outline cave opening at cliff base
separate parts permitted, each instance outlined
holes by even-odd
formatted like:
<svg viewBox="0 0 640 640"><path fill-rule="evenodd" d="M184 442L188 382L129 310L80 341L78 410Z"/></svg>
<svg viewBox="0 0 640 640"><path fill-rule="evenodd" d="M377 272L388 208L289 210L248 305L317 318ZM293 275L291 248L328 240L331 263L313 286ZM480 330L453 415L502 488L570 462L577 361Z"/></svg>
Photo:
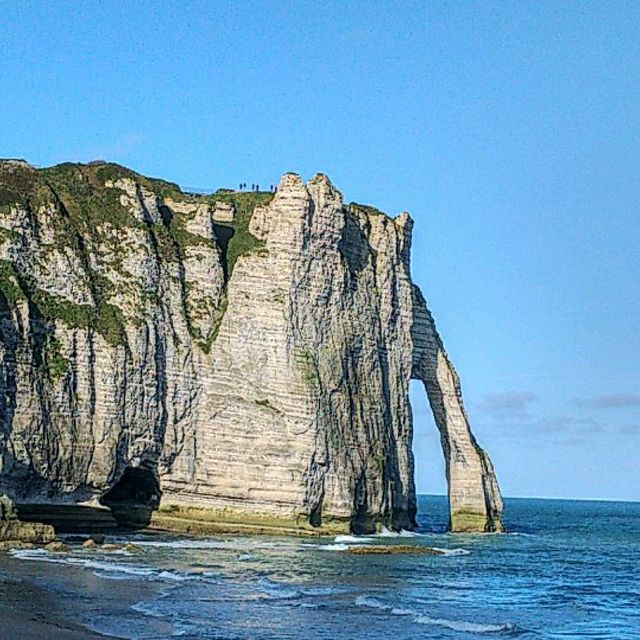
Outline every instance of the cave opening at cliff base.
<svg viewBox="0 0 640 640"><path fill-rule="evenodd" d="M100 503L111 508L121 505L133 505L151 508L157 508L160 502L161 492L157 477L152 470L142 467L126 467L120 479L100 499Z"/></svg>

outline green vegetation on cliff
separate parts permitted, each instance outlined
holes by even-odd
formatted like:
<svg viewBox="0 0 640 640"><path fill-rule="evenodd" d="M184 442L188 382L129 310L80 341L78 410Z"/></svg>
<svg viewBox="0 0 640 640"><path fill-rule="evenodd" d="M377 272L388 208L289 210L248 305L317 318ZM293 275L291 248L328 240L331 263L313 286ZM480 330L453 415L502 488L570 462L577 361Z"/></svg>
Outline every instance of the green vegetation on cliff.
<svg viewBox="0 0 640 640"><path fill-rule="evenodd" d="M349 210L353 213L363 213L369 215L381 215L387 217L389 216L382 211L370 205L366 205L354 202L350 202L348 206Z"/></svg>
<svg viewBox="0 0 640 640"><path fill-rule="evenodd" d="M264 247L264 242L253 235L249 232L249 223L256 206L266 206L275 195L269 192L237 192L221 189L209 197L209 201L213 204L218 201L234 205L236 212L233 222L218 222L215 227L233 229L233 234L228 240L228 244L224 247L224 238L220 238L221 233L217 232L223 246L223 251L225 255L227 275L230 277L238 257L244 254L258 251Z"/></svg>
<svg viewBox="0 0 640 640"><path fill-rule="evenodd" d="M43 351L43 363L46 369L48 375L51 381L55 382L63 376L66 372L69 364L67 359L61 352L62 346L61 342L53 335L49 334L46 340Z"/></svg>
<svg viewBox="0 0 640 640"><path fill-rule="evenodd" d="M76 304L60 296L55 295L41 289L33 279L20 276L11 262L4 260L0 260L0 289L10 307L15 306L20 300L27 301L32 307L36 313L44 322L49 323L59 320L65 323L69 328L92 328L103 336L108 343L114 346L124 343L126 339L122 314L118 308L101 299L96 306L85 304Z"/></svg>
<svg viewBox="0 0 640 640"><path fill-rule="evenodd" d="M21 299L28 301L38 316L47 324L59 320L72 328L92 328L113 345L126 343L122 310L110 302L123 286L126 290L128 274L123 264L127 249L127 239L146 232L162 263L178 275L187 256L187 247L216 243L222 256L225 279L229 279L239 256L262 250L265 244L249 232L250 219L256 206L269 204L274 195L269 192L236 192L222 189L211 195L195 195L183 193L177 184L146 177L114 163L94 162L88 164L66 163L38 170L22 161L0 161L0 211L8 212L12 205L21 207L29 218L43 206L52 213L53 243L44 244L45 251L56 251L65 256L71 254L79 259L94 304L76 304L66 298L44 290L36 281L19 273L11 260L0 261L0 289L10 307ZM214 205L219 201L236 207L233 221L214 223L215 240L191 233L187 228L188 214L172 211L165 203L165 199L196 205ZM141 200L153 193L158 199L154 211L160 211L160 219L137 215L129 206L122 190L113 186L117 180L132 180L143 189L139 194ZM226 308L225 294L210 336L201 336L196 328L190 327L190 332L205 351L209 351L216 336ZM105 250L111 255L110 268L121 272L121 278L108 278L96 272L91 255ZM22 232L0 227L0 242L20 242ZM144 291L143 300L153 300L153 293Z"/></svg>
<svg viewBox="0 0 640 640"><path fill-rule="evenodd" d="M10 261L0 260L0 290L4 296L7 302L10 306L14 306L18 300L25 297L24 293L21 288L19 283L18 276L13 265Z"/></svg>

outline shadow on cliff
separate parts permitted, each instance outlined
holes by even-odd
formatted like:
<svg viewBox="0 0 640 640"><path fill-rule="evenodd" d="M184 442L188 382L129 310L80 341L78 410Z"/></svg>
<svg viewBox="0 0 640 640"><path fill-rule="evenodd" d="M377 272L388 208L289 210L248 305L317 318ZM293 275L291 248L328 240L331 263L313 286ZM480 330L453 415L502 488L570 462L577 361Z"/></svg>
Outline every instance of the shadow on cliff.
<svg viewBox="0 0 640 640"><path fill-rule="evenodd" d="M0 288L0 340L3 350L0 372L0 435L2 439L0 452L3 452L11 434L16 404L17 389L16 382L16 355L18 340L18 330L14 326L8 299Z"/></svg>
<svg viewBox="0 0 640 640"><path fill-rule="evenodd" d="M33 465L17 458L12 439L18 392L18 357L20 345L24 343L24 335L28 335L35 365L35 394L44 420L39 428L51 434L50 413L43 378L46 373L46 358L45 351L47 340L54 333L50 323L46 322L36 305L28 298L28 318L14 310L5 292L0 289L0 343L2 347L2 357L0 369L0 493L5 493L16 502L19 519L28 522L41 522L53 525L57 532L84 531L103 531L117 528L116 522L108 509L74 504L90 497L90 491L81 487L72 492L65 492L36 470ZM31 455L41 456L40 462L46 466L56 451L55 438L50 437L47 441L52 447L31 452ZM69 464L64 460L56 460L58 465Z"/></svg>
<svg viewBox="0 0 640 640"><path fill-rule="evenodd" d="M225 285L227 285L230 277L228 259L228 249L230 241L235 236L235 230L231 227L223 224L215 223L213 224L214 236L220 252L222 266Z"/></svg>
<svg viewBox="0 0 640 640"><path fill-rule="evenodd" d="M86 497L76 491L66 495L53 487L50 481L33 469L17 459L10 451L5 450L2 455L3 473L0 492L8 495L16 504L18 518L22 521L44 523L53 526L57 533L76 533L113 532L118 529L118 525L109 508L76 503Z"/></svg>
<svg viewBox="0 0 640 640"><path fill-rule="evenodd" d="M57 533L86 533L144 529L149 525L153 511L158 508L161 494L158 481L153 472L148 469L127 467L119 481L99 499L101 507L77 503L84 497L75 492L66 494L55 489L47 479L5 451L3 458L4 470L8 472L0 488L0 493L7 493L16 503L19 519L28 522L40 522L52 525ZM11 478L11 482L6 482L7 476Z"/></svg>
<svg viewBox="0 0 640 640"><path fill-rule="evenodd" d="M51 478L66 478L70 465L87 464L86 460L76 460L74 450L62 456L57 439L59 429L52 417L50 386L55 372L51 369L56 357L55 325L44 316L37 304L26 294L27 288L18 278L19 289L26 295L28 313L19 313L9 294L0 287L0 493L6 493L17 503L19 516L23 520L50 524L59 532L108 530L121 526L129 528L144 528L150 523L152 511L159 506L161 493L156 473L146 468L125 467L121 476L100 499L102 507L78 504L95 497L95 488L81 484L72 491L66 489L63 481L55 482ZM42 446L33 446L26 441L30 434L18 433L13 439L18 401L18 360L25 345L33 355L33 401L37 403L41 420L37 427L42 434ZM156 360L159 393L163 408L158 427L158 438L163 441L166 428L166 379L164 346L159 338ZM67 380L64 384L65 393L73 396L75 391ZM28 454L20 452L26 445ZM84 468L76 476L83 477ZM71 418L69 427L74 426Z"/></svg>

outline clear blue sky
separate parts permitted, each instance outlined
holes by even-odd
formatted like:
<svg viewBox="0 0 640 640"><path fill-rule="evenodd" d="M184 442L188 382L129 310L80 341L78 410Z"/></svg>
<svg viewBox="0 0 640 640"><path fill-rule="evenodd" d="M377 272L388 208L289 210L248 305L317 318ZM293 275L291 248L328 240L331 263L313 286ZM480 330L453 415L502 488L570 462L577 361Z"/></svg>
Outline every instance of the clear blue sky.
<svg viewBox="0 0 640 640"><path fill-rule="evenodd" d="M348 199L374 204L392 214L409 209L416 221L413 261L414 278L423 288L460 376L475 433L493 457L505 495L640 499L640 4L633 2L554 2L239 2L4 2L0 27L0 157L23 157L39 165L101 158L121 162L141 172L197 187L235 186L241 181L268 185L289 169L308 177L319 170L328 174ZM445 489L438 440L422 392L413 388L419 491L440 492Z"/></svg>

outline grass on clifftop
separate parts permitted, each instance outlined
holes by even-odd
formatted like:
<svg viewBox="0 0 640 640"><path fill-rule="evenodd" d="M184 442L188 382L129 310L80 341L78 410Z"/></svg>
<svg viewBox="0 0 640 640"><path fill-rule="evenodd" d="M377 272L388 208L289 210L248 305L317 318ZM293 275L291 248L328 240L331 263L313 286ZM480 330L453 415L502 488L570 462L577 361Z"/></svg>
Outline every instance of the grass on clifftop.
<svg viewBox="0 0 640 640"><path fill-rule="evenodd" d="M38 192L42 186L37 173L32 167L21 161L0 161L0 211L8 211L10 206L17 203L26 204L37 196Z"/></svg>
<svg viewBox="0 0 640 640"><path fill-rule="evenodd" d="M237 192L221 189L211 196L185 195L177 184L158 179L149 178L114 163L97 163L83 164L65 163L37 171L52 187L64 204L76 228L93 234L100 223L107 222L117 227L127 226L140 227L144 226L120 203L120 190L105 187L105 182L128 178L136 182L162 199L170 198L176 201L206 202L213 204L218 201L234 204L237 213L233 222L216 224L233 229L234 233L225 248L227 272L230 276L238 256L262 248L264 243L248 232L249 221L256 206L268 204L275 194L268 192ZM167 228L178 248L207 241L182 229L179 213Z"/></svg>
<svg viewBox="0 0 640 640"><path fill-rule="evenodd" d="M49 185L63 204L75 228L81 232L96 233L101 223L107 222L116 227L131 226L142 226L120 202L120 190L105 187L105 181L128 177L128 170L116 165L86 165L70 163L64 163L53 167L39 170L40 174Z"/></svg>
<svg viewBox="0 0 640 640"><path fill-rule="evenodd" d="M366 214L381 215L385 217L390 217L386 213L370 205L366 205L354 202L352 202L347 205L349 209L353 212L361 212Z"/></svg>
<svg viewBox="0 0 640 640"><path fill-rule="evenodd" d="M159 179L149 178L114 163L94 162L87 164L65 163L38 170L21 161L0 161L0 210L8 210L11 205L19 204L29 211L45 205L58 210L53 227L57 247L61 252L70 249L83 261L95 305L78 305L42 290L27 277L19 277L11 262L0 261L0 289L10 305L27 298L45 321L61 320L71 327L92 327L113 345L125 342L124 320L119 308L108 303L116 285L91 270L89 256L96 246L105 243L117 258L127 249L118 241L122 235L109 230L130 228L149 231L153 238L153 244L163 261L182 262L187 245L211 244L211 240L186 231L184 215L161 210L163 220L155 222L140 220L121 203L122 190L104 185L122 179L130 179L163 200L170 198L175 201L208 204L223 202L234 205L236 213L233 222L215 222L216 240L223 256L227 282L239 257L264 248L264 243L249 232L249 222L256 206L269 204L274 194L269 192L239 192L221 189L211 195L194 195L183 193L178 185ZM12 239L12 231L0 230L0 239ZM203 348L209 349L217 331L213 332ZM224 303L220 310L220 321L225 309Z"/></svg>
<svg viewBox="0 0 640 640"><path fill-rule="evenodd" d="M212 205L217 201L235 205L236 213L233 222L216 222L217 226L233 229L234 233L226 247L226 261L227 273L230 278L234 266L239 256L259 250L264 247L265 243L251 234L249 230L249 225L255 206L266 205L273 199L274 194L270 192L235 192L221 189L207 198Z"/></svg>

